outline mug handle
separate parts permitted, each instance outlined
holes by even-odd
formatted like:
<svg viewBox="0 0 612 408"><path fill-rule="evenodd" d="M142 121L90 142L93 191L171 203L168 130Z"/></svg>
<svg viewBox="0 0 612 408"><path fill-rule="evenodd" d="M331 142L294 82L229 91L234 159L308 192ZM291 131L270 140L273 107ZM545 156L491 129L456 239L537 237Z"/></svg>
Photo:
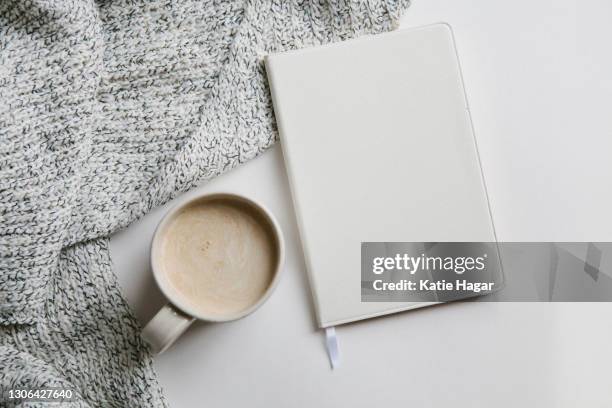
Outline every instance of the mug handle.
<svg viewBox="0 0 612 408"><path fill-rule="evenodd" d="M191 324L196 319L179 310L171 304L167 303L160 310L147 324L141 332L141 336L146 342L150 344L153 354L160 354L170 347Z"/></svg>

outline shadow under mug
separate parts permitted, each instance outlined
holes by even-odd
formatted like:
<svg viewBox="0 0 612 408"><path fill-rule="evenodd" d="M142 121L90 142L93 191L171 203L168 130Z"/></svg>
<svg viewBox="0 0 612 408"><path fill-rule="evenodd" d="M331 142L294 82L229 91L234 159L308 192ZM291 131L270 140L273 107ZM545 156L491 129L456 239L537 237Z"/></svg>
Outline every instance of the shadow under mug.
<svg viewBox="0 0 612 408"><path fill-rule="evenodd" d="M263 205L243 196L234 193L219 192L201 194L178 204L167 213L158 225L153 238L151 248L151 265L154 278L157 285L169 302L147 323L141 333L142 338L151 345L153 353L160 354L174 343L196 319L207 322L226 322L240 319L252 313L266 301L273 291L278 283L284 260L284 240L279 226L276 220L269 211ZM211 200L221 200L245 206L259 216L257 220L266 223L274 242L276 253L276 262L273 276L266 290L258 300L247 308L234 314L222 316L209 316L194 308L170 283L160 264L159 258L162 240L168 226L184 208L197 202L213 201Z"/></svg>

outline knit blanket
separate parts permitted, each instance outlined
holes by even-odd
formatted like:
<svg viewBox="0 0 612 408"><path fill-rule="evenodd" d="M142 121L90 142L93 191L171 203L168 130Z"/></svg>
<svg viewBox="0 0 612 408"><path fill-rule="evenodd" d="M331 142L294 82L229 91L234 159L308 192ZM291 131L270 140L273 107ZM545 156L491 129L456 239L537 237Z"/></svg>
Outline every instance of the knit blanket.
<svg viewBox="0 0 612 408"><path fill-rule="evenodd" d="M167 405L153 369L151 355L139 335L140 328L122 296L114 274L108 248L109 234L129 225L151 209L198 183L216 176L259 155L276 141L277 135L262 60L264 54L331 42L393 29L408 0L285 0L260 1L210 0L3 0L0 4L0 393L0 406L10 406L9 390L57 387L74 390L73 407L150 407Z"/></svg>

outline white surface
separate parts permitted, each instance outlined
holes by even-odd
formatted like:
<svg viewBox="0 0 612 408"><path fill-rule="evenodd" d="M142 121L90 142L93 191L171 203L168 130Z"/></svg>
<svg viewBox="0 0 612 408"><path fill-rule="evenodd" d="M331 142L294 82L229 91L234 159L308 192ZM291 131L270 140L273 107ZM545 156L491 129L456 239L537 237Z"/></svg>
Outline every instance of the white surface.
<svg viewBox="0 0 612 408"><path fill-rule="evenodd" d="M265 60L291 189L319 324L325 327L428 305L423 302L361 302L361 242L422 242L459 241L492 242L495 237L451 28L444 24L434 24L330 45L274 55Z"/></svg>
<svg viewBox="0 0 612 408"><path fill-rule="evenodd" d="M342 367L332 372L325 353L323 333L316 331L305 270L280 152L277 147L257 159L198 190L233 189L261 200L277 215L287 241L286 273L269 301L251 317L237 322L217 325L196 324L155 363L172 407L419 407L609 407L612 396L610 381L612 322L612 304L516 304L458 303L389 316L337 328L342 354ZM499 237L506 240L579 240L612 241L612 161L608 158L612 149L612 56L608 49L612 31L612 3L603 0L571 1L489 1L415 0L402 25L408 27L446 20L453 25ZM164 302L153 283L148 264L148 244L166 207L154 211L111 240L112 256L127 298L142 321L146 321Z"/></svg>

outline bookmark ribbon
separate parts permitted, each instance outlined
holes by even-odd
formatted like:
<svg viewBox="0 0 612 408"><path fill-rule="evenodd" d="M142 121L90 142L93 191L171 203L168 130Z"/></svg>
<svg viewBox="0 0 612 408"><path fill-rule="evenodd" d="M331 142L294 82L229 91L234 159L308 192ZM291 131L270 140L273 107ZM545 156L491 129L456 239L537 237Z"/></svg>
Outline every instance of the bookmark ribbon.
<svg viewBox="0 0 612 408"><path fill-rule="evenodd" d="M336 334L335 327L330 327L325 329L326 343L327 350L331 366L333 370L338 367L340 363L340 356L337 336Z"/></svg>

